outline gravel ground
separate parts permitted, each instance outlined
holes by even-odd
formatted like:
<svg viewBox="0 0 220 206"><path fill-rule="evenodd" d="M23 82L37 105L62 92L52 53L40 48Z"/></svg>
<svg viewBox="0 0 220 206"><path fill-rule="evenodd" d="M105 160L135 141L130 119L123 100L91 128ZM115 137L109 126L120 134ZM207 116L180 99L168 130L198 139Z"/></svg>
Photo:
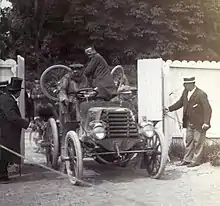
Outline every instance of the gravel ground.
<svg viewBox="0 0 220 206"><path fill-rule="evenodd" d="M73 206L78 205L82 206L86 205L97 206L121 206L144 205L149 206L153 205L158 206L205 206L209 205L216 206L220 206L220 168L213 167L208 164L204 164L196 168L177 167L174 165L167 165L164 176L159 180L150 179L143 170L133 172L129 169L112 167L100 165L91 160L85 162L85 176L84 180L95 185L92 187L80 187L72 186L67 179L44 169L40 168L35 165L26 164L23 169L23 173L21 177L14 175L11 184L0 184L0 206L35 206L39 205L44 206ZM44 156L40 154L33 154L27 140L26 156L40 163L45 162Z"/></svg>

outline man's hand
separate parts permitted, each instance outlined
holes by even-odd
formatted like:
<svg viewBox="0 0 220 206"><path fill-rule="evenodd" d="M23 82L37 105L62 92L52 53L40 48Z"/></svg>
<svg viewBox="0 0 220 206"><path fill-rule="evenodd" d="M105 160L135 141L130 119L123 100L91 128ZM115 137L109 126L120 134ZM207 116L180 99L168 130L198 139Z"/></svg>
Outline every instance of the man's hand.
<svg viewBox="0 0 220 206"><path fill-rule="evenodd" d="M210 125L204 123L202 126L202 129L203 131L207 131L210 127Z"/></svg>
<svg viewBox="0 0 220 206"><path fill-rule="evenodd" d="M28 128L35 129L36 125L32 122L31 121L28 127Z"/></svg>
<svg viewBox="0 0 220 206"><path fill-rule="evenodd" d="M163 111L164 116L165 115L170 112L169 109L170 108L164 108Z"/></svg>

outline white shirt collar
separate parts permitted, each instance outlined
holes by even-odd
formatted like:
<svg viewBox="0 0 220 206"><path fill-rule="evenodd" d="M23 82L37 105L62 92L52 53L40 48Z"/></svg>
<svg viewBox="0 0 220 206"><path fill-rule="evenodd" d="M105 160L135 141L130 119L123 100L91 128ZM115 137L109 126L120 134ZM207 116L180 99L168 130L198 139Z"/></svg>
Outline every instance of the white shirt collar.
<svg viewBox="0 0 220 206"><path fill-rule="evenodd" d="M197 87L195 86L193 90L188 92L188 101L192 95L195 91Z"/></svg>
<svg viewBox="0 0 220 206"><path fill-rule="evenodd" d="M189 92L189 93L193 94L196 89L196 85L193 90Z"/></svg>

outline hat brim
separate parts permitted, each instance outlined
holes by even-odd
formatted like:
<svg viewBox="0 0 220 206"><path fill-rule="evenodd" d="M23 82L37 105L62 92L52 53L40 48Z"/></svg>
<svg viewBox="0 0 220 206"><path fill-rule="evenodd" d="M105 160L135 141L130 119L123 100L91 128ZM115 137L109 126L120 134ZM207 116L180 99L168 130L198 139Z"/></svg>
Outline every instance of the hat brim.
<svg viewBox="0 0 220 206"><path fill-rule="evenodd" d="M184 84L196 83L195 82L195 81L185 81Z"/></svg>

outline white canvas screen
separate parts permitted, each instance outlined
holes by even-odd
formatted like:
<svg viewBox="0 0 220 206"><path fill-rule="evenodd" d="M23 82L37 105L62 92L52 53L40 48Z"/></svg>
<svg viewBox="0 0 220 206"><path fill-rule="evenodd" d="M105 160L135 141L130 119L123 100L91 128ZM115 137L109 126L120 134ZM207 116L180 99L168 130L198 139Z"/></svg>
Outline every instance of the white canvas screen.
<svg viewBox="0 0 220 206"><path fill-rule="evenodd" d="M163 107L163 102L162 81L162 72L163 60L161 59L140 59L142 60L138 60L138 108L138 112L139 122L140 122L144 119L142 118L147 118L147 120L158 121L162 121L163 117L162 109Z"/></svg>

